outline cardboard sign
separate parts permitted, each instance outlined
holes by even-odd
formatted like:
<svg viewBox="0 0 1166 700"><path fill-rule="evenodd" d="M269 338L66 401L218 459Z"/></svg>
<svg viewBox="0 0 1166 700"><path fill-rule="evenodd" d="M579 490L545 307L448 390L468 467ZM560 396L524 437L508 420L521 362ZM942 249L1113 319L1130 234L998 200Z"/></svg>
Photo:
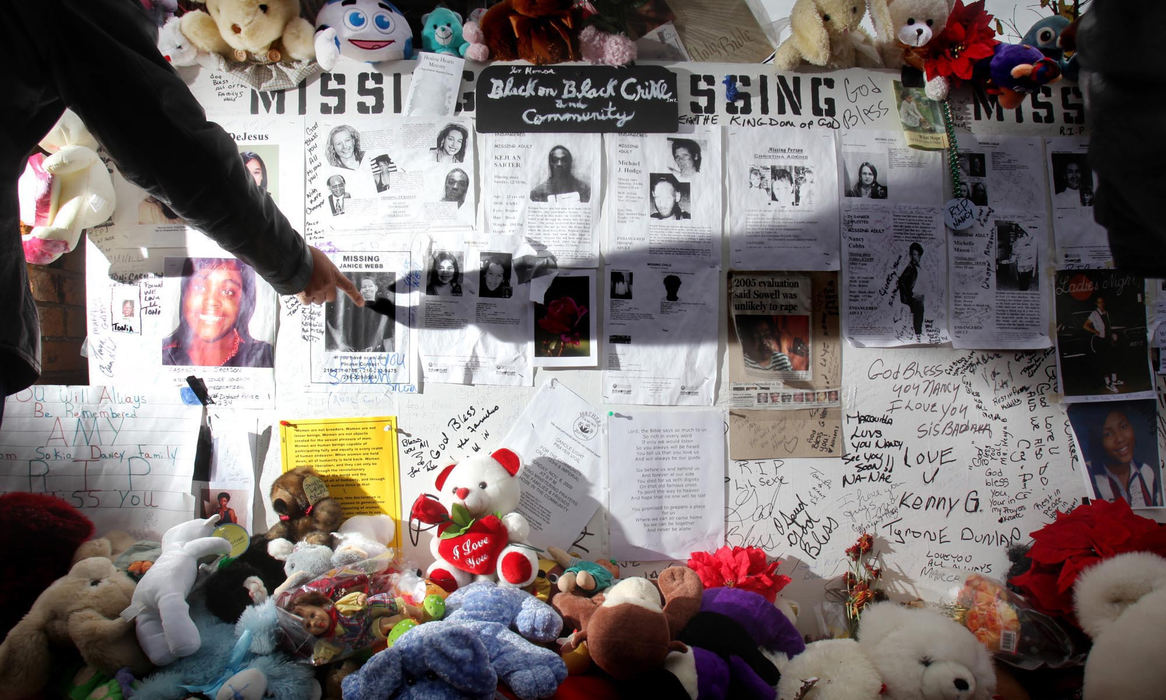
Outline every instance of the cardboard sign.
<svg viewBox="0 0 1166 700"><path fill-rule="evenodd" d="M675 74L661 66L635 66L620 68L601 66L489 66L480 73L476 87L477 125L478 132L499 133L531 132L640 133L676 133L678 121L678 94Z"/></svg>

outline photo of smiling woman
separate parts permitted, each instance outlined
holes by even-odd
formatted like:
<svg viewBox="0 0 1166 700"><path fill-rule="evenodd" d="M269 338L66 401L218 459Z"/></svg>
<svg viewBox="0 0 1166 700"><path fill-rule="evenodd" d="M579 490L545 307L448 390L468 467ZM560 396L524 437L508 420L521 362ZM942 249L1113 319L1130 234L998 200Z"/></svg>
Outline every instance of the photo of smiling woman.
<svg viewBox="0 0 1166 700"><path fill-rule="evenodd" d="M1109 501L1123 499L1133 508L1163 507L1162 483L1156 436L1156 407L1154 399L1142 400L1069 405L1068 414L1088 468L1088 477L1093 497Z"/></svg>
<svg viewBox="0 0 1166 700"><path fill-rule="evenodd" d="M178 326L162 343L162 365L245 367L271 368L273 364L272 344L251 337L249 327L256 303L256 277L252 268L236 259L204 258L186 258L182 264L182 279Z"/></svg>

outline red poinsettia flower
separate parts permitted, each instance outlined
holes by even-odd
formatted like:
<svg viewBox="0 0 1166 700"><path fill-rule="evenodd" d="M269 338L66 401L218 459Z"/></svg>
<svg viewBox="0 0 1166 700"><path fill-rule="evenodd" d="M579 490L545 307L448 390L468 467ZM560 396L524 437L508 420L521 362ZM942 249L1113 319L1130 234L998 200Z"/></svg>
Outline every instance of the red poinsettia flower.
<svg viewBox="0 0 1166 700"><path fill-rule="evenodd" d="M998 42L990 25L993 16L985 11L983 0L964 5L962 0L957 0L943 31L931 42L936 47L925 61L927 78L946 77L956 83L971 79L975 62L992 56Z"/></svg>
<svg viewBox="0 0 1166 700"><path fill-rule="evenodd" d="M1166 557L1166 529L1154 521L1135 514L1124 500L1113 501L1094 500L1090 504L1079 506L1069 513L1058 513L1055 521L1031 534L1035 543L1027 554L1032 563L1028 571L1010 579L1010 583L1019 588L1031 598L1037 608L1047 613L1073 619L1073 587L1080 572L1104 560L1125 552L1146 550Z"/></svg>
<svg viewBox="0 0 1166 700"><path fill-rule="evenodd" d="M791 581L789 577L776 574L779 561L767 562L767 556L762 549L754 547L726 547L720 548L713 553L703 552L693 552L686 565L698 574L705 588L722 587L734 587L756 592L771 602L775 600L777 593Z"/></svg>

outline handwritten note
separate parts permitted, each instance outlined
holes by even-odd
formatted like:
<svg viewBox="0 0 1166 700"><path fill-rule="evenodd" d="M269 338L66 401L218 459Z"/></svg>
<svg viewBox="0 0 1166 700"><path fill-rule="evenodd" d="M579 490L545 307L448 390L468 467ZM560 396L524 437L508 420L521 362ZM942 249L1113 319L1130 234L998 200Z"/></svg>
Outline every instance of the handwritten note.
<svg viewBox="0 0 1166 700"><path fill-rule="evenodd" d="M77 508L93 521L99 534L118 528L142 537L158 538L168 527L195 517L195 499L191 493L191 481L201 408L182 404L177 391L125 391L115 387L35 385L7 398L0 441L0 491L45 493L58 496Z"/></svg>
<svg viewBox="0 0 1166 700"><path fill-rule="evenodd" d="M724 540L724 431L722 411L713 409L681 412L637 411L631 415L613 413L608 419L609 455L620 456L609 461L609 482L621 485L610 492L609 501L612 556L618 558L656 560L667 558L685 559L693 551L717 549Z"/></svg>
<svg viewBox="0 0 1166 700"><path fill-rule="evenodd" d="M1063 406L1055 402L1056 372L1052 350L1002 353L925 350L903 360L879 351L857 349L847 353L844 365L845 386L863 387L852 395L844 417L845 450L840 483L835 492L836 509L853 512L856 528L874 532L894 550L894 560L908 578L915 581L921 595L943 589L953 574L939 563L957 561L957 567L1000 577L1007 571L1007 546L1026 542L1030 533L1054 518L1057 511L1070 509L1086 495Z"/></svg>
<svg viewBox="0 0 1166 700"><path fill-rule="evenodd" d="M477 127L480 132L575 132L674 133L677 129L679 104L677 98L676 75L663 67L638 65L618 68L602 66L490 66L482 71L477 84Z"/></svg>

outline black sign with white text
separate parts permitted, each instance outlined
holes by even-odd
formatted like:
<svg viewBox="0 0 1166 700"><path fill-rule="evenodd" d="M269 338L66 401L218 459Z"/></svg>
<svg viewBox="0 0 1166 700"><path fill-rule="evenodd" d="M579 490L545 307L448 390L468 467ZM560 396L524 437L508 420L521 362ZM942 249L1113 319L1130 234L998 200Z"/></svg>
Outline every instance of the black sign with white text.
<svg viewBox="0 0 1166 700"><path fill-rule="evenodd" d="M677 131L679 105L675 74L662 66L635 66L620 68L600 66L490 66L482 71L477 82L477 128L479 132L499 133L532 132L576 132L673 133Z"/></svg>

